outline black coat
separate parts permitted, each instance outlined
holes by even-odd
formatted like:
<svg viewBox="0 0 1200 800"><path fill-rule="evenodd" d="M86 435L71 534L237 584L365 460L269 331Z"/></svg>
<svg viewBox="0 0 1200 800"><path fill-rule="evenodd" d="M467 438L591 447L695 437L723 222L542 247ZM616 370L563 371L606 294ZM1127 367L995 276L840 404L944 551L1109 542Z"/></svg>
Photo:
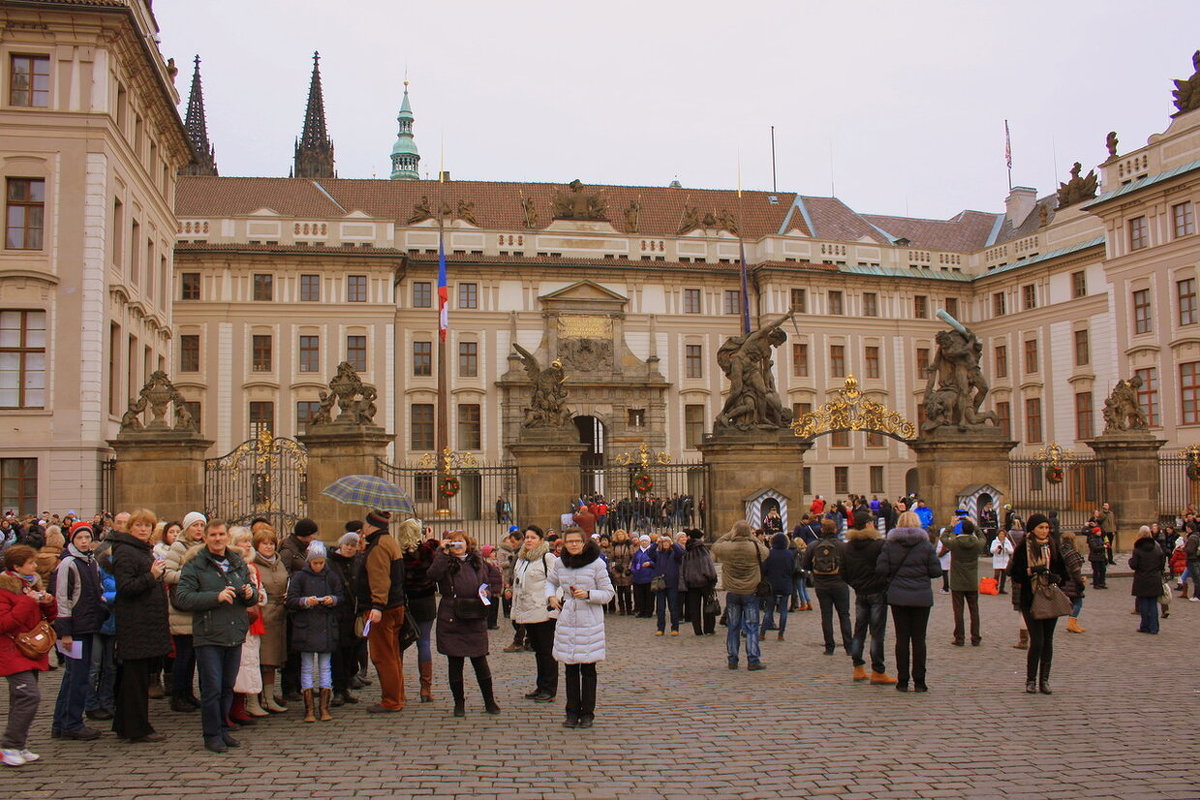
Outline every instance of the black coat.
<svg viewBox="0 0 1200 800"><path fill-rule="evenodd" d="M304 567L292 575L289 581L285 604L292 613L292 629L291 650L298 652L332 653L337 647L339 630L338 606L345 601L344 589L339 573L328 565L319 573L313 571L310 564L306 562ZM304 599L310 597L334 597L334 606L317 605L310 607L304 606Z"/></svg>
<svg viewBox="0 0 1200 800"><path fill-rule="evenodd" d="M107 541L111 542L111 569L117 590L113 608L116 628L116 658L121 659L139 659L159 657L168 654L171 649L166 591L163 583L151 574L150 568L154 561L152 546L123 531L112 531Z"/></svg>
<svg viewBox="0 0 1200 800"><path fill-rule="evenodd" d="M887 576L879 574L876 570L880 553L884 544L883 537L875 527L869 527L865 529L849 529L847 533L847 541L843 556L842 575L844 579L855 591L857 595L877 594L887 590Z"/></svg>
<svg viewBox="0 0 1200 800"><path fill-rule="evenodd" d="M334 607L337 613L339 646L343 646L355 640L356 635L354 629L359 608L358 595L358 584L362 575L364 556L360 553L348 558L338 553L336 549L330 549L326 569L336 572L342 581L343 591L343 600Z"/></svg>
<svg viewBox="0 0 1200 800"><path fill-rule="evenodd" d="M910 607L932 607L934 602L931 581L942 576L942 572L936 551L924 529L915 527L897 527L888 532L876 564L876 572L888 582L887 599L888 605Z"/></svg>
<svg viewBox="0 0 1200 800"><path fill-rule="evenodd" d="M1135 543L1127 565L1134 571L1131 594L1136 597L1151 597L1156 598L1163 594L1163 572L1166 558L1161 548L1149 537L1144 537Z"/></svg>
<svg viewBox="0 0 1200 800"><path fill-rule="evenodd" d="M1033 534L1027 534L1018 542L1014 542L1014 552L1009 564L1008 572L1017 594L1017 606L1023 613L1030 610L1033 598L1033 583L1028 573L1029 565L1028 551L1026 541ZM1067 583L1070 578L1058 544L1053 538L1049 538L1050 552L1048 571L1051 575L1051 580L1061 586Z"/></svg>

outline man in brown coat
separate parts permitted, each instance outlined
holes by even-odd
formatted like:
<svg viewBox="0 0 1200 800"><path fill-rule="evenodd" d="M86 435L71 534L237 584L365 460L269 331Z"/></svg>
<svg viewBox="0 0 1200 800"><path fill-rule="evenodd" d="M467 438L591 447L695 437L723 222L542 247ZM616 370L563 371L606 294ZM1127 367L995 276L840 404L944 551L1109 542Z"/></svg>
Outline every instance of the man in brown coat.
<svg viewBox="0 0 1200 800"><path fill-rule="evenodd" d="M760 608L756 588L761 578L760 564L769 555L766 547L754 539L749 523L740 519L730 532L721 537L712 547L712 553L716 561L722 563L722 580L726 595L728 667L734 670L738 668L739 651L743 630L745 634L748 666L749 672L764 669L766 665L762 664L759 643L759 618Z"/></svg>
<svg viewBox="0 0 1200 800"><path fill-rule="evenodd" d="M372 713L396 712L404 709L406 701L403 679L403 664L399 641L406 606L404 561L400 545L389 532L390 512L372 511L365 518L362 532L366 541L365 562L367 619L371 625L367 636L371 660L375 666L380 680L381 702L367 709Z"/></svg>

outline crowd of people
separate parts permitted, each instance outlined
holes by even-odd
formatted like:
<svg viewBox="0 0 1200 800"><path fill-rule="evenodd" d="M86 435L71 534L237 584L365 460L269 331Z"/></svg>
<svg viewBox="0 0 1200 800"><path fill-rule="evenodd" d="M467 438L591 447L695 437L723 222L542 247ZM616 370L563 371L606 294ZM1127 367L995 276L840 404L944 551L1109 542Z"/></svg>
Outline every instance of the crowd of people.
<svg viewBox="0 0 1200 800"><path fill-rule="evenodd" d="M6 514L0 540L0 672L8 681L10 703L1 746L6 767L37 761L27 738L40 704L39 673L60 664L63 671L50 725L52 737L92 741L102 736L98 720L128 743L159 742L166 737L151 724L150 700L165 697L172 712L198 715L203 746L217 754L240 745L233 732L301 704L304 724L329 721L335 708L361 703L355 692L371 683L366 664L374 664L381 700L365 710L382 715L405 709L404 655L415 644L421 702L434 702L434 648L445 660L454 716L466 715L465 663L469 658L485 714L501 715L489 663L489 634L506 614L514 631L506 652L533 650L530 702L553 703L564 671L566 728L589 728L595 721L599 662L606 656L606 615L652 619L653 635L676 637L689 622L694 636L713 636L722 623L729 669L765 670L760 643L772 631L784 641L790 613L819 609L824 654L850 657L853 681L928 692L927 631L938 579L951 596L954 646L980 645L979 594L1009 594L1017 621L1017 647L1027 651L1025 692L1049 694L1055 630L1062 616L1070 633L1085 633L1079 622L1091 562L1091 588L1104 589L1111 552L1100 510L1079 532L1063 531L1048 514L1010 515L993 537L963 509L940 529L919 499L825 504L819 496L790 534L768 513L757 530L744 520L710 544L699 527L664 533L616 528L611 535L582 497L561 532L512 525L500 547L480 546L461 529L438 533L414 519L394 521L388 512L372 511L325 541L315 521L301 518L283 536L261 518L243 528L192 511L180 521L161 521L146 509L83 520L72 514L19 520ZM1200 520L1190 508L1175 525L1143 525L1128 557L1140 633L1157 634L1175 588L1200 603ZM885 642L889 614L894 630L894 675L887 672ZM991 568L981 576L980 561L991 555Z"/></svg>

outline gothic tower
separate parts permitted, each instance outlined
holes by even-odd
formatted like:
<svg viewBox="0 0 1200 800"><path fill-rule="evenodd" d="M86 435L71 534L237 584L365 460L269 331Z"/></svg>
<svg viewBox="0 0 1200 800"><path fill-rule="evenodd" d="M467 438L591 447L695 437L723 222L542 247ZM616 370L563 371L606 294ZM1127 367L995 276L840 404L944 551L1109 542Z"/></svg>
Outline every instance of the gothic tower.
<svg viewBox="0 0 1200 800"><path fill-rule="evenodd" d="M412 128L414 117L411 110L408 92L408 81L405 79L403 99L397 119L399 126L397 139L391 151L392 172L390 176L391 180L419 180L418 166L420 159L419 153L413 137Z"/></svg>
<svg viewBox="0 0 1200 800"><path fill-rule="evenodd" d="M179 168L179 175L218 176L218 172L215 160L215 149L210 143L208 137L200 71L200 60L197 54L194 60L194 71L185 122L185 129L194 153L193 161Z"/></svg>
<svg viewBox="0 0 1200 800"><path fill-rule="evenodd" d="M291 176L299 178L335 178L334 161L334 147L327 133L319 66L319 52L314 52L313 58L314 62L309 94L303 128L300 138L295 142L294 163Z"/></svg>

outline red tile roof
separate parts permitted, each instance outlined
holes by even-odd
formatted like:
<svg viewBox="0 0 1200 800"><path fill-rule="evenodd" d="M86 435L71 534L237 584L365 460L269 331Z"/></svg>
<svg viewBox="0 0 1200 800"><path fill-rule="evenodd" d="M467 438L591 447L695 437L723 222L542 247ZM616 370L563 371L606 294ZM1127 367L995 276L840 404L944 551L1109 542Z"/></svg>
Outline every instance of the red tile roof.
<svg viewBox="0 0 1200 800"><path fill-rule="evenodd" d="M966 210L948 220L933 220L868 214L863 217L877 227L894 237L908 239L912 247L963 252L975 251L985 247L998 218L998 214Z"/></svg>

